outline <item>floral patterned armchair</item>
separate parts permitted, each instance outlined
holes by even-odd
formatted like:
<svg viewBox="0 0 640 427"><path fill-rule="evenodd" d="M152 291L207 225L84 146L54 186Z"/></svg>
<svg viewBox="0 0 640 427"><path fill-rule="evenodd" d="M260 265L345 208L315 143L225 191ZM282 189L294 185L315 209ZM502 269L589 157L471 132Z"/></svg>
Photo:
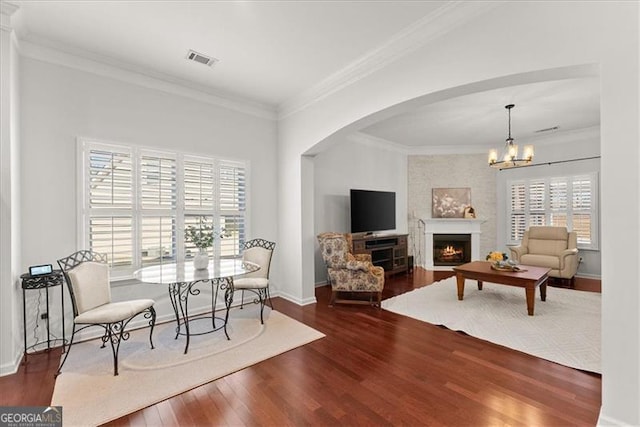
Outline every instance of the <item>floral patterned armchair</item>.
<svg viewBox="0 0 640 427"><path fill-rule="evenodd" d="M364 303L380 306L385 277L383 268L372 265L370 254L351 254L352 243L351 234L345 234L328 232L317 235L320 246L320 250L324 261L327 266L329 279L332 288L331 305L337 302ZM361 292L370 293L369 301L356 299L350 300L336 300L337 292ZM375 294L377 301L372 301Z"/></svg>

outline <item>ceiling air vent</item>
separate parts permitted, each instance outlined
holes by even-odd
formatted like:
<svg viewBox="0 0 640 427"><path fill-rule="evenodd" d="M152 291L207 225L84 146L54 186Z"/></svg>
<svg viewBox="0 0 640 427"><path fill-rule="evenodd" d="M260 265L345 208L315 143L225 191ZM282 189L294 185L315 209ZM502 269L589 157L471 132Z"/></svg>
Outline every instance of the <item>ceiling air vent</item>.
<svg viewBox="0 0 640 427"><path fill-rule="evenodd" d="M211 66L217 62L218 62L218 59L211 57L205 55L189 49L186 59L202 64L209 66Z"/></svg>
<svg viewBox="0 0 640 427"><path fill-rule="evenodd" d="M559 127L557 124L556 126L543 129L540 129L533 132L535 133L542 133L555 131L559 129Z"/></svg>

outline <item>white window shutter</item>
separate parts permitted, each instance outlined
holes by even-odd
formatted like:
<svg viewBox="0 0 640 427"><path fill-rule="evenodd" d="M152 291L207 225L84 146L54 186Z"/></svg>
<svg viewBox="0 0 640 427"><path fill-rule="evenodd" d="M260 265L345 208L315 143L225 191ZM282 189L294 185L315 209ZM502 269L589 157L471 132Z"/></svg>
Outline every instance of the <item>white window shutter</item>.
<svg viewBox="0 0 640 427"><path fill-rule="evenodd" d="M509 188L510 190L510 213L509 238L511 242L517 242L521 240L525 230L526 230L526 187L524 182L515 182L510 184Z"/></svg>
<svg viewBox="0 0 640 427"><path fill-rule="evenodd" d="M90 145L86 153L86 169L84 174L86 187L86 203L84 210L87 223L87 233L86 240L90 250L107 255L108 262L113 267L130 267L133 263L133 250L131 244L133 236L133 185L132 156L130 150L122 147L111 147Z"/></svg>
<svg viewBox="0 0 640 427"><path fill-rule="evenodd" d="M88 166L88 196L89 208L121 208L130 209L132 205L133 184L132 175L131 153L127 152L108 151L103 149L92 149L89 151Z"/></svg>
<svg viewBox="0 0 640 427"><path fill-rule="evenodd" d="M159 155L142 154L140 161L140 199L142 209L171 209L175 208L176 202L176 159L169 157L164 157Z"/></svg>
<svg viewBox="0 0 640 427"><path fill-rule="evenodd" d="M597 249L597 219L598 211L596 190L597 186L597 173L588 175L567 177L556 177L548 179L534 179L508 182L509 236L509 243L517 243L522 237L525 227L540 225L562 226L577 233L579 248Z"/></svg>
<svg viewBox="0 0 640 427"><path fill-rule="evenodd" d="M572 230L577 233L578 242L583 245L591 245L593 240L592 237L592 221L593 187L594 189L593 180L589 177L575 177L572 183Z"/></svg>
<svg viewBox="0 0 640 427"><path fill-rule="evenodd" d="M220 245L221 256L233 257L240 254L240 247L246 238L246 170L244 165L233 162L221 162L220 166L218 183L219 187L219 205L220 225L229 236L221 240Z"/></svg>
<svg viewBox="0 0 640 427"><path fill-rule="evenodd" d="M529 212L529 226L544 226L546 223L546 182L543 180L530 181L528 188Z"/></svg>
<svg viewBox="0 0 640 427"><path fill-rule="evenodd" d="M214 179L215 175L213 163L209 162L192 160L185 160L184 165L184 203L185 209L207 209L212 210L214 207Z"/></svg>
<svg viewBox="0 0 640 427"><path fill-rule="evenodd" d="M114 269L115 277L129 277L134 270L140 267L192 258L198 250L195 246L184 239L184 229L190 225L200 228L205 221L216 230L225 229L229 237L215 240L214 247L209 249L210 256L234 257L240 255L240 247L246 237L246 166L243 162L185 155L178 153L100 143L93 141L82 141L82 186L81 209L84 220L79 228L82 241L95 251L105 253Z"/></svg>

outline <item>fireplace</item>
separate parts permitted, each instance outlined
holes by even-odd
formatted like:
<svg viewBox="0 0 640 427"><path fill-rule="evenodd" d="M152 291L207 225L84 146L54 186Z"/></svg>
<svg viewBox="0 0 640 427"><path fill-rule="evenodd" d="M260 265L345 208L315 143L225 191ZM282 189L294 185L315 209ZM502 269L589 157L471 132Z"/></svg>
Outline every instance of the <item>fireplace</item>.
<svg viewBox="0 0 640 427"><path fill-rule="evenodd" d="M471 261L471 234L433 234L433 262L434 266L454 266L463 264Z"/></svg>
<svg viewBox="0 0 640 427"><path fill-rule="evenodd" d="M460 218L427 218L420 221L424 226L424 242L420 245L424 252L424 256L419 265L428 270L432 270L451 271L451 268L464 263L481 259L480 250L480 245L481 225L485 220L477 218L472 219ZM470 243L461 249L464 253L463 261L452 262L450 259L442 263L434 264L436 257L435 248L437 243L439 247L442 242L436 242L442 235L449 236L454 236L455 239L462 235L465 240L469 239ZM461 251L454 247L460 245L459 241L453 239L454 246L453 251L450 247L447 251L446 244L441 250L445 249L445 254L451 258L457 257L452 253Z"/></svg>

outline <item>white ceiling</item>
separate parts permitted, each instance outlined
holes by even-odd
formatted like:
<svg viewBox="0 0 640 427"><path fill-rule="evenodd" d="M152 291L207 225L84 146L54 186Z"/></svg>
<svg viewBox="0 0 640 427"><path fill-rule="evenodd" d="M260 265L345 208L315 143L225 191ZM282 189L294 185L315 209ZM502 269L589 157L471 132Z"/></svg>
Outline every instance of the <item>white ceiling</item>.
<svg viewBox="0 0 640 427"><path fill-rule="evenodd" d="M498 89L455 98L428 105L410 112L398 115L382 121L361 130L361 133L409 147L434 146L449 146L481 147L494 146L501 149L508 134L508 113L504 106L511 104L516 105L511 111L511 133L516 142L557 133L563 133L598 126L600 122L599 78L582 78L529 84ZM535 132L557 126L558 130L547 132Z"/></svg>
<svg viewBox="0 0 640 427"><path fill-rule="evenodd" d="M34 1L12 0L19 8L15 21L19 40L49 47L155 76L166 76L168 80L199 88L207 92L259 104L274 110L362 61L420 22L434 26L438 23L424 18L440 19L443 10L465 6L464 2L432 1L100 1ZM382 121L362 130L366 134L409 147L455 145L493 145L506 139L507 115L504 105L512 103L517 105L512 111L512 133L516 139L529 138L539 129L560 126L560 132L599 125L599 88L597 78L532 84L491 91L443 101ZM218 58L219 62L211 68L185 59L189 49Z"/></svg>
<svg viewBox="0 0 640 427"><path fill-rule="evenodd" d="M274 106L278 105L333 74L380 45L411 24L442 6L447 2L369 1L81 1L15 1L19 8L22 25L17 29L20 38L50 45L55 44L166 74L216 91ZM212 68L185 60L189 48L220 60Z"/></svg>

